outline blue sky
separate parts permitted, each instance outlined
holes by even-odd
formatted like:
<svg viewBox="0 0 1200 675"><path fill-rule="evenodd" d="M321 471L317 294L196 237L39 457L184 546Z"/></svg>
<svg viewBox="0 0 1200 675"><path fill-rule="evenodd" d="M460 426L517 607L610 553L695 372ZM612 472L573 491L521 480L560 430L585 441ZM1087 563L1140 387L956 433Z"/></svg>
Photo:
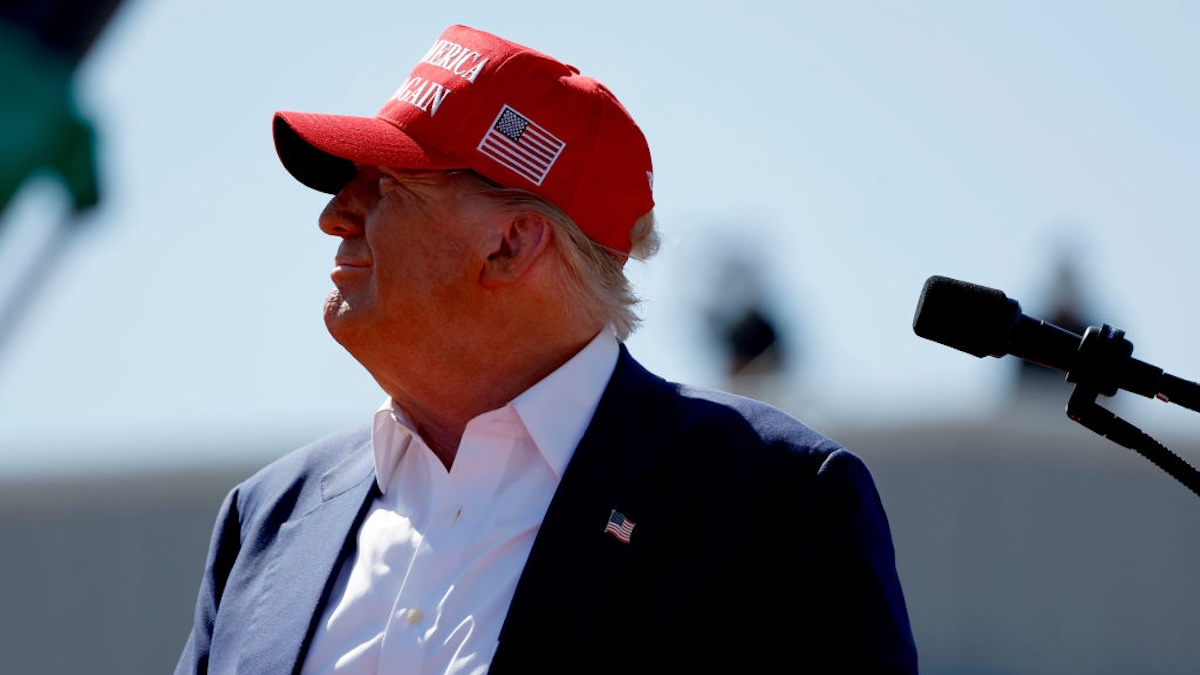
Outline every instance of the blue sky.
<svg viewBox="0 0 1200 675"><path fill-rule="evenodd" d="M752 257L782 326L795 341L794 411L819 427L891 424L987 415L1006 394L1016 364L968 356L913 336L911 319L924 280L937 273L1001 289L1037 316L1059 255L1070 255L1079 267L1094 319L1126 330L1137 356L1188 380L1200 377L1192 294L1200 285L1197 189L1200 177L1198 6L1184 2L778 2L432 3L128 0L80 70L79 99L100 128L104 199L0 354L0 473L228 460L258 446L272 452L367 419L383 396L363 370L328 337L320 319L335 243L315 227L325 197L294 182L275 159L268 123L277 108L373 115L445 26L465 22L560 57L609 85L640 122L654 153L657 209L666 243L656 260L629 268L644 299L644 326L628 343L637 358L670 379L721 387L721 371L706 330L705 313L720 294L723 262L732 251ZM0 299L7 300L18 272L65 210L65 200L52 184L30 184L0 223ZM1192 412L1139 398L1126 416L1149 433L1200 430Z"/></svg>

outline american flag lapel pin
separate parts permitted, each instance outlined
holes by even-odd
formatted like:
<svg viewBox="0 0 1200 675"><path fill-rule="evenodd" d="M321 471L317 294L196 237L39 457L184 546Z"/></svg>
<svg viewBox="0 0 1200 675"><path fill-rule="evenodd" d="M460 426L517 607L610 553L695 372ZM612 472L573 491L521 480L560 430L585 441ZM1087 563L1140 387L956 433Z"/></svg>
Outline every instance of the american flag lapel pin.
<svg viewBox="0 0 1200 675"><path fill-rule="evenodd" d="M635 526L634 522L630 520L617 510L613 509L610 514L604 532L611 534L619 540L625 543L630 543L630 537Z"/></svg>

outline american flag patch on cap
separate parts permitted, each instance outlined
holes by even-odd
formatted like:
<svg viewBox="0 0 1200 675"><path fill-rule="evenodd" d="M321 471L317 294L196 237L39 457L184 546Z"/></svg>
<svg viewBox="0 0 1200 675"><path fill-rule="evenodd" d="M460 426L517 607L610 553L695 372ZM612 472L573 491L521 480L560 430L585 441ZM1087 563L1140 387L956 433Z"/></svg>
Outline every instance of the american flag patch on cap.
<svg viewBox="0 0 1200 675"><path fill-rule="evenodd" d="M476 149L504 166L526 178L536 185L541 185L547 174L565 147L565 143L528 118L505 104L493 124L486 133Z"/></svg>

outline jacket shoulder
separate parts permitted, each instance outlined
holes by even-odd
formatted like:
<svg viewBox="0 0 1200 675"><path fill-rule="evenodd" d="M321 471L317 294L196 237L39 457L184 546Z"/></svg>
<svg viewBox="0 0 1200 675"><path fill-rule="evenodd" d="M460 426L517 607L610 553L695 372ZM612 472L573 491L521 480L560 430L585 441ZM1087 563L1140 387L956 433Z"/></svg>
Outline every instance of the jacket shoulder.
<svg viewBox="0 0 1200 675"><path fill-rule="evenodd" d="M369 449L370 429L365 425L331 434L281 456L260 469L233 490L237 495L239 510L245 516L252 514L268 504L274 509L305 510L314 506L324 498L343 491L360 482L372 466Z"/></svg>
<svg viewBox="0 0 1200 675"><path fill-rule="evenodd" d="M787 412L765 402L714 389L685 385L674 385L672 412L673 435L676 447L687 453L702 453L702 459L716 466L743 466L746 471L764 472L777 478L804 481L815 476L832 457L853 464L861 464L861 460L835 440L816 430Z"/></svg>

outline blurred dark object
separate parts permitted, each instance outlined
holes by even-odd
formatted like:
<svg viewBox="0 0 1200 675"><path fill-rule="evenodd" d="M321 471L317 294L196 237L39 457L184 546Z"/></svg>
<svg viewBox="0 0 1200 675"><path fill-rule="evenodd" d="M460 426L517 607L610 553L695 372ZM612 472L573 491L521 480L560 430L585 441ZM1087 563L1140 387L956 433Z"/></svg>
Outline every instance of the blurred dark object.
<svg viewBox="0 0 1200 675"><path fill-rule="evenodd" d="M781 354L777 332L772 322L764 313L762 308L755 306L745 307L741 317L724 327L723 341L726 348L730 374L736 375L760 360L767 360L771 361L770 370L776 370L780 366Z"/></svg>
<svg viewBox="0 0 1200 675"><path fill-rule="evenodd" d="M119 5L121 0L0 0L0 87L5 93L0 112L0 216L25 182L40 171L47 171L56 176L68 190L75 210L80 211L95 205L99 200L95 147L96 135L93 127L77 108L73 89L74 73Z"/></svg>
<svg viewBox="0 0 1200 675"><path fill-rule="evenodd" d="M81 61L118 7L121 0L0 0L0 18L26 30L47 48L68 58L75 66Z"/></svg>
<svg viewBox="0 0 1200 675"><path fill-rule="evenodd" d="M0 219L5 215L12 200L30 179L47 172L61 183L70 197L71 213L54 225L38 253L29 256L5 305L0 308L0 347L62 259L79 228L82 213L97 205L100 199L95 128L77 107L74 89L76 71L121 2L117 0L0 0L0 89L5 95L0 101Z"/></svg>
<svg viewBox="0 0 1200 675"><path fill-rule="evenodd" d="M710 329L724 358L726 374L735 379L749 375L762 375L779 373L783 366L783 339L776 319L768 308L768 292L763 278L765 259L751 252L726 246L721 254L712 295L709 299L708 320Z"/></svg>

